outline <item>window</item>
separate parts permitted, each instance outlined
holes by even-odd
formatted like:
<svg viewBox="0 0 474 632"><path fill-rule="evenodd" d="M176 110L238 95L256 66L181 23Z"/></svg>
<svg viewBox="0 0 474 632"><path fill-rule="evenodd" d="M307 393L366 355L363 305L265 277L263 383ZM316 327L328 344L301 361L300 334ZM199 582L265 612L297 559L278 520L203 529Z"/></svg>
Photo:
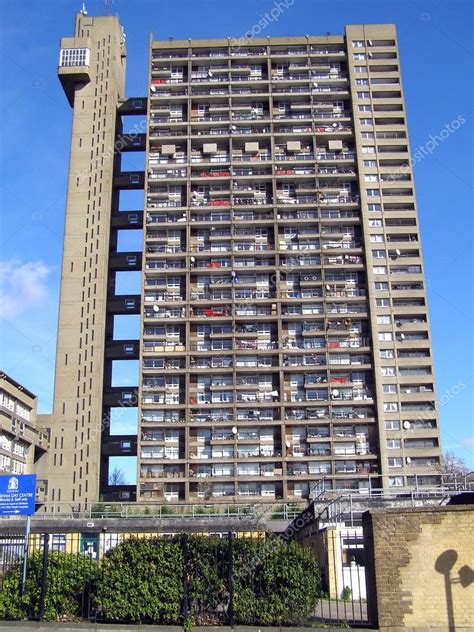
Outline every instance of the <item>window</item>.
<svg viewBox="0 0 474 632"><path fill-rule="evenodd" d="M398 412L398 403L394 402L387 402L383 404L383 408L384 412L392 413L393 412Z"/></svg>
<svg viewBox="0 0 474 632"><path fill-rule="evenodd" d="M389 477L389 487L403 487L403 477L401 476L398 476L394 477Z"/></svg>
<svg viewBox="0 0 474 632"><path fill-rule="evenodd" d="M384 243L384 235L380 234L370 234L370 242L373 243Z"/></svg>
<svg viewBox="0 0 474 632"><path fill-rule="evenodd" d="M392 359L395 357L394 350L392 349L381 349L380 352L380 358L383 359Z"/></svg>
<svg viewBox="0 0 474 632"><path fill-rule="evenodd" d="M395 377L395 367L393 366L382 366L381 368L381 372L382 376L386 377L391 376Z"/></svg>
<svg viewBox="0 0 474 632"><path fill-rule="evenodd" d="M356 85L361 86L365 86L369 85L369 83L368 79L356 79Z"/></svg>
<svg viewBox="0 0 474 632"><path fill-rule="evenodd" d="M390 438L386 440L387 448L388 449L400 449L401 447L401 439L391 438Z"/></svg>
<svg viewBox="0 0 474 632"><path fill-rule="evenodd" d="M400 457L394 457L396 458L391 457L387 459L388 465L388 467L402 467L403 463L402 458Z"/></svg>
<svg viewBox="0 0 474 632"><path fill-rule="evenodd" d="M363 163L365 167L370 168L376 168L377 166L377 161L373 160L364 160Z"/></svg>
<svg viewBox="0 0 474 632"><path fill-rule="evenodd" d="M352 40L352 47L355 48L359 48L364 47L364 40Z"/></svg>
<svg viewBox="0 0 474 632"><path fill-rule="evenodd" d="M385 429L394 431L396 430L400 430L400 421L398 420L389 420L385 421Z"/></svg>
<svg viewBox="0 0 474 632"><path fill-rule="evenodd" d="M391 324L391 316L389 315L380 315L382 316L377 316L377 324L379 324L386 325Z"/></svg>
<svg viewBox="0 0 474 632"><path fill-rule="evenodd" d="M372 257L376 259L385 259L386 257L386 251L384 250L372 250Z"/></svg>
<svg viewBox="0 0 474 632"><path fill-rule="evenodd" d="M359 66L356 66L354 67L355 73L361 74L363 73L367 73L367 66L363 65Z"/></svg>
<svg viewBox="0 0 474 632"><path fill-rule="evenodd" d="M356 60L365 60L366 58L366 54L364 53L353 53L353 59Z"/></svg>
<svg viewBox="0 0 474 632"><path fill-rule="evenodd" d="M373 219L369 220L369 227L373 228L374 227L382 227L383 225L382 219Z"/></svg>
<svg viewBox="0 0 474 632"><path fill-rule="evenodd" d="M367 189L366 192L367 196L370 197L376 197L380 196L380 190L378 189Z"/></svg>
<svg viewBox="0 0 474 632"><path fill-rule="evenodd" d="M389 287L387 282L375 282L374 285L376 291L388 291Z"/></svg>
<svg viewBox="0 0 474 632"><path fill-rule="evenodd" d="M67 48L60 50L60 57L59 66L63 67L74 66L90 66L90 49L86 48Z"/></svg>
<svg viewBox="0 0 474 632"><path fill-rule="evenodd" d="M378 176L375 174L364 175L365 182L378 182Z"/></svg>
<svg viewBox="0 0 474 632"><path fill-rule="evenodd" d="M367 154L375 153L375 147L373 146L363 146L362 149L362 153Z"/></svg>
<svg viewBox="0 0 474 632"><path fill-rule="evenodd" d="M392 341L393 339L392 333L390 332L379 332L378 335L378 340L381 341Z"/></svg>
<svg viewBox="0 0 474 632"><path fill-rule="evenodd" d="M373 204L368 204L368 211L371 212L380 212L381 210L381 204L377 203Z"/></svg>
<svg viewBox="0 0 474 632"><path fill-rule="evenodd" d="M362 92L357 92L357 95L359 99L366 99L370 98L370 94L369 92L361 91Z"/></svg>
<svg viewBox="0 0 474 632"><path fill-rule="evenodd" d="M380 308L389 308L390 306L390 299L386 298L382 298L384 299L376 299L376 306Z"/></svg>
<svg viewBox="0 0 474 632"><path fill-rule="evenodd" d="M373 269L373 274L376 275L386 275L387 273L387 267L385 266L374 266Z"/></svg>
<svg viewBox="0 0 474 632"><path fill-rule="evenodd" d="M358 111L361 112L371 112L372 110L372 106L367 104L368 105L363 104L365 105L359 105L358 107ZM364 93L368 95L370 93Z"/></svg>
<svg viewBox="0 0 474 632"><path fill-rule="evenodd" d="M384 384L383 387L383 393L388 394L396 394L397 392L397 386L394 384Z"/></svg>

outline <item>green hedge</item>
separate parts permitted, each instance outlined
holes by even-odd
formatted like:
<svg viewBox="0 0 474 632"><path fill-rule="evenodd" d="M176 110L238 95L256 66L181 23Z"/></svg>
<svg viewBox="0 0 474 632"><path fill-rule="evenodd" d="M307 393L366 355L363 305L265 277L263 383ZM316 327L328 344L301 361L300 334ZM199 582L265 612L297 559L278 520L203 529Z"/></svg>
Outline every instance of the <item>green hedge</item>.
<svg viewBox="0 0 474 632"><path fill-rule="evenodd" d="M158 538L140 539L131 538L108 552L102 560L97 585L97 601L98 607L108 621L153 623L157 622L167 624L179 621L182 595L182 571L183 563L182 552L179 544Z"/></svg>
<svg viewBox="0 0 474 632"><path fill-rule="evenodd" d="M100 562L90 560L87 556L50 552L48 568L48 585L45 620L72 619L88 615L83 607L84 601L91 605L98 619L110 622L172 624L184 623L182 617L184 575L186 571L188 590L188 615L195 624L223 624L230 601L230 558L228 540L201 537L167 540L159 537L145 538L132 537L106 553ZM304 623L313 612L321 592L319 573L315 560L309 551L295 544L269 538L265 539L237 539L232 541L234 605L234 622L244 624L279 625ZM37 618L39 608L42 554L34 553L30 558L25 596L21 602L19 595L20 565L7 572L0 598L0 619Z"/></svg>
<svg viewBox="0 0 474 632"><path fill-rule="evenodd" d="M89 597L89 588L95 584L98 572L98 566L96 562L83 555L77 555L51 551L48 556L47 577L47 584L48 588L45 601L45 620L72 619L81 617L83 604ZM37 618L39 614L43 560L43 552L33 552L29 558L28 568L24 596L20 600L19 593L22 564L17 562L6 574L0 594L0 619L14 619Z"/></svg>

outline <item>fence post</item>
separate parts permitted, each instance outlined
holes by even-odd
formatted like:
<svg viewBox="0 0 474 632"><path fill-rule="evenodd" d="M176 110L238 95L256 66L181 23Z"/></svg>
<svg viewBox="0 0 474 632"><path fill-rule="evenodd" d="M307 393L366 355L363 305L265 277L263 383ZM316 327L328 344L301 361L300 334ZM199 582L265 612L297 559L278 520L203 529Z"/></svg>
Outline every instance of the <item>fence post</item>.
<svg viewBox="0 0 474 632"><path fill-rule="evenodd" d="M229 597L228 615L229 625L232 629L234 626L234 594L233 571L233 541L232 533L228 531L228 545L227 549L228 561L228 575Z"/></svg>
<svg viewBox="0 0 474 632"><path fill-rule="evenodd" d="M45 611L45 602L47 590L47 569L48 565L49 543L49 534L44 533L43 536L43 552L42 575L41 588L39 609L38 620L41 621L44 619Z"/></svg>
<svg viewBox="0 0 474 632"><path fill-rule="evenodd" d="M25 590L27 575L28 564L29 546L30 535L31 525L31 517L29 514L27 517L25 532L25 536L23 556L22 571L22 575L20 587L20 597L23 597Z"/></svg>
<svg viewBox="0 0 474 632"><path fill-rule="evenodd" d="M181 537L181 546L183 557L183 571L182 575L183 589L182 613L183 623L183 627L188 620L189 616L189 583L188 579L189 556L189 552L187 535L183 533Z"/></svg>

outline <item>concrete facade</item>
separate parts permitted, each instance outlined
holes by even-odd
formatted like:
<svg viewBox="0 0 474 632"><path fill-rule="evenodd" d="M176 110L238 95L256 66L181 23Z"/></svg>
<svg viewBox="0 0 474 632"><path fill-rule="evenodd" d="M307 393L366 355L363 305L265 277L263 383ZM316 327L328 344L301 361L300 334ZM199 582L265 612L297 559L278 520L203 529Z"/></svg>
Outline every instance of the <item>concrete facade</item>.
<svg viewBox="0 0 474 632"><path fill-rule="evenodd" d="M23 386L5 373L0 372L0 474L30 474L37 473L37 469L44 459L49 446L49 431L40 416L37 416L37 397ZM37 481L37 502L44 502L47 497L47 481L39 477Z"/></svg>

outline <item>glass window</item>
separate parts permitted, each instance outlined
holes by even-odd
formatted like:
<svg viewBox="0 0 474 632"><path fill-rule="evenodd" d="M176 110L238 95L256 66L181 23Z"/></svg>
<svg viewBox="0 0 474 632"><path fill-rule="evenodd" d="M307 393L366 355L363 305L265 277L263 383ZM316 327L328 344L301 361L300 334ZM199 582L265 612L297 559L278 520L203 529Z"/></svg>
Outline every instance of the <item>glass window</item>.
<svg viewBox="0 0 474 632"><path fill-rule="evenodd" d="M402 467L403 462L401 457L391 457L387 459L388 465L388 467Z"/></svg>
<svg viewBox="0 0 474 632"><path fill-rule="evenodd" d="M66 48L60 50L60 57L59 66L63 67L78 66L89 66L90 60L90 49L86 48Z"/></svg>

